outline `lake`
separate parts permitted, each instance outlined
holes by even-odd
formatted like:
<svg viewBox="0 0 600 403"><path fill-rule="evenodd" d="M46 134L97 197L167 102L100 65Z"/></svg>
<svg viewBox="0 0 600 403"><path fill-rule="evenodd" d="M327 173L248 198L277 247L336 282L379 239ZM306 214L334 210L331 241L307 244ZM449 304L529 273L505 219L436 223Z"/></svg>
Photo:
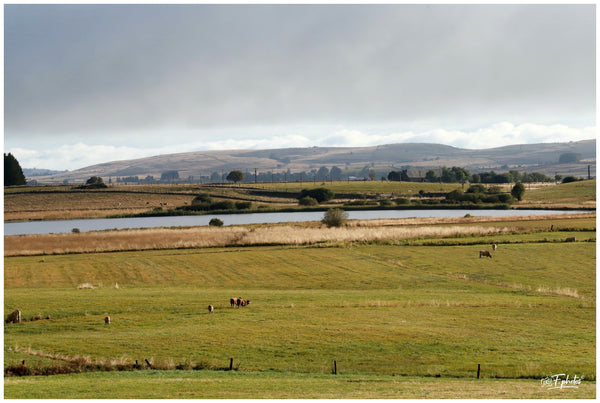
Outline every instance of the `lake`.
<svg viewBox="0 0 600 403"><path fill-rule="evenodd" d="M4 235L40 234L57 233L69 233L76 227L82 232L100 230L136 228L206 226L212 218L218 218L228 225L315 221L319 221L323 218L324 212L286 212L282 213L263 213L179 216L157 217L116 218L112 219L88 219L45 221L13 222L4 224ZM476 210L460 209L455 210L445 209L431 210L424 209L420 210L383 210L349 211L349 219L379 219L425 217L462 217L468 214L472 216L515 216L584 213L589 211L532 210Z"/></svg>

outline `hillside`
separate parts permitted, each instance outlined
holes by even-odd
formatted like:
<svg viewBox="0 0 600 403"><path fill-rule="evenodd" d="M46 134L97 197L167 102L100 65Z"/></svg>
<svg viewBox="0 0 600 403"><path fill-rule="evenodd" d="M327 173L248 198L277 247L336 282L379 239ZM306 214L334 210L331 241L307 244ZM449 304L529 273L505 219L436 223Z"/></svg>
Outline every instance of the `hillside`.
<svg viewBox="0 0 600 403"><path fill-rule="evenodd" d="M329 169L333 166L340 167L345 176L358 175L365 169L376 171L378 177L386 175L389 171L410 168L432 168L460 166L468 169L472 172L517 170L523 172L540 172L550 176L556 174L587 177L589 164L594 177L596 166L596 139L574 142L512 145L503 147L477 150L463 149L439 144L413 143L394 144L369 147L321 147L249 150L202 151L161 155L140 159L108 162L87 167L74 171L34 177L40 184L81 183L93 176L102 176L105 180L135 176L141 179L152 176L158 180L165 171L177 171L181 180L186 180L191 177L197 182L210 180L211 175L221 175L237 168L253 175L255 171L276 173L291 172L308 172L324 166ZM560 155L569 152L581 154L580 163L558 164Z"/></svg>

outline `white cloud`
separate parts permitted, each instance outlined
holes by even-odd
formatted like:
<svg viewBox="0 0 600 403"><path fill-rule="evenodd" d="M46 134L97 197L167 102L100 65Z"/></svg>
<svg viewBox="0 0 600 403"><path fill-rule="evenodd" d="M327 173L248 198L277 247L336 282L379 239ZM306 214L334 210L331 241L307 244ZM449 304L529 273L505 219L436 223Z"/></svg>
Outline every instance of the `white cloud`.
<svg viewBox="0 0 600 403"><path fill-rule="evenodd" d="M544 125L529 123L515 125L509 122L499 122L486 127L469 130L458 130L438 129L395 131L387 127L353 128L338 126L270 127L256 127L243 130L239 128L226 130L187 131L181 130L174 134L170 132L153 132L142 142L138 136L134 142L128 144L124 138L122 146L102 145L92 145L81 142L55 147L47 146L42 149L37 149L32 146L7 148L6 152L13 153L23 168L42 168L60 170L68 169L73 170L96 164L119 160L134 159L164 154L209 150L269 149L299 147L362 147L398 143L436 143L471 149L483 149L515 144L546 143L596 139L596 127L575 128L564 125ZM177 138L176 142L164 139ZM238 136L241 131L245 136Z"/></svg>

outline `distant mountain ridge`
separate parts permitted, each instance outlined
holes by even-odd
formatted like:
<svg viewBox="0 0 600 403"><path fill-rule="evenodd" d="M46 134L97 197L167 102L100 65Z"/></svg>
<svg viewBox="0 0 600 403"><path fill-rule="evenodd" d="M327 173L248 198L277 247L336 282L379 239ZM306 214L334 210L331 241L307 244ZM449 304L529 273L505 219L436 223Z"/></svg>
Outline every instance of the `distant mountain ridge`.
<svg viewBox="0 0 600 403"><path fill-rule="evenodd" d="M34 177L40 184L75 183L84 182L93 175L114 181L118 178L136 176L142 179L151 175L158 180L165 171L177 171L181 180L191 178L199 182L207 180L213 173L226 174L236 168L246 173L263 172L279 173L318 170L322 165L330 169L335 165L348 175L367 169L375 171L378 178L392 170L433 168L459 166L474 172L490 171L503 172L516 169L521 172L539 172L553 177L554 173L587 177L588 165L595 178L596 150L596 139L572 142L556 143L522 144L479 150L464 149L441 144L421 143L403 143L364 147L319 147L243 150L200 151L160 155L137 159L102 163L68 172ZM559 164L559 157L565 153L575 153L581 156L579 163Z"/></svg>

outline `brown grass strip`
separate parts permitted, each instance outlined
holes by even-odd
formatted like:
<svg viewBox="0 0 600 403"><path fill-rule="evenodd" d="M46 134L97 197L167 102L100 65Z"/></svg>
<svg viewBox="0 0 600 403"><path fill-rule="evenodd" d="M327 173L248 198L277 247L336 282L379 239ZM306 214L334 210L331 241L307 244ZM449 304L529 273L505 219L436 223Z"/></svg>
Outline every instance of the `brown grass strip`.
<svg viewBox="0 0 600 403"><path fill-rule="evenodd" d="M445 237L463 235L484 235L509 231L506 227L500 228L476 226L450 226L370 227L351 226L338 228L316 228L288 225L265 227L234 227L214 228L210 227L143 229L131 229L127 230L56 234L5 236L5 256L62 254L75 253L139 250L170 249L277 244L292 245L300 245L331 242L368 241L422 237Z"/></svg>
<svg viewBox="0 0 600 403"><path fill-rule="evenodd" d="M141 250L198 248L211 247L265 245L302 245L322 243L393 240L428 237L450 237L472 235L480 236L508 232L515 229L507 226L489 226L467 225L485 222L506 222L507 217L472 217L468 218L417 218L378 220L350 220L346 226L337 228L327 228L315 222L295 224L272 224L268 225L213 227L206 226L170 228L136 229L85 232L77 234L72 233L4 236L4 256L37 255ZM528 217L509 217L509 221L526 221ZM557 216L532 216L528 219L541 220ZM573 217L587 216L587 214L573 215Z"/></svg>

